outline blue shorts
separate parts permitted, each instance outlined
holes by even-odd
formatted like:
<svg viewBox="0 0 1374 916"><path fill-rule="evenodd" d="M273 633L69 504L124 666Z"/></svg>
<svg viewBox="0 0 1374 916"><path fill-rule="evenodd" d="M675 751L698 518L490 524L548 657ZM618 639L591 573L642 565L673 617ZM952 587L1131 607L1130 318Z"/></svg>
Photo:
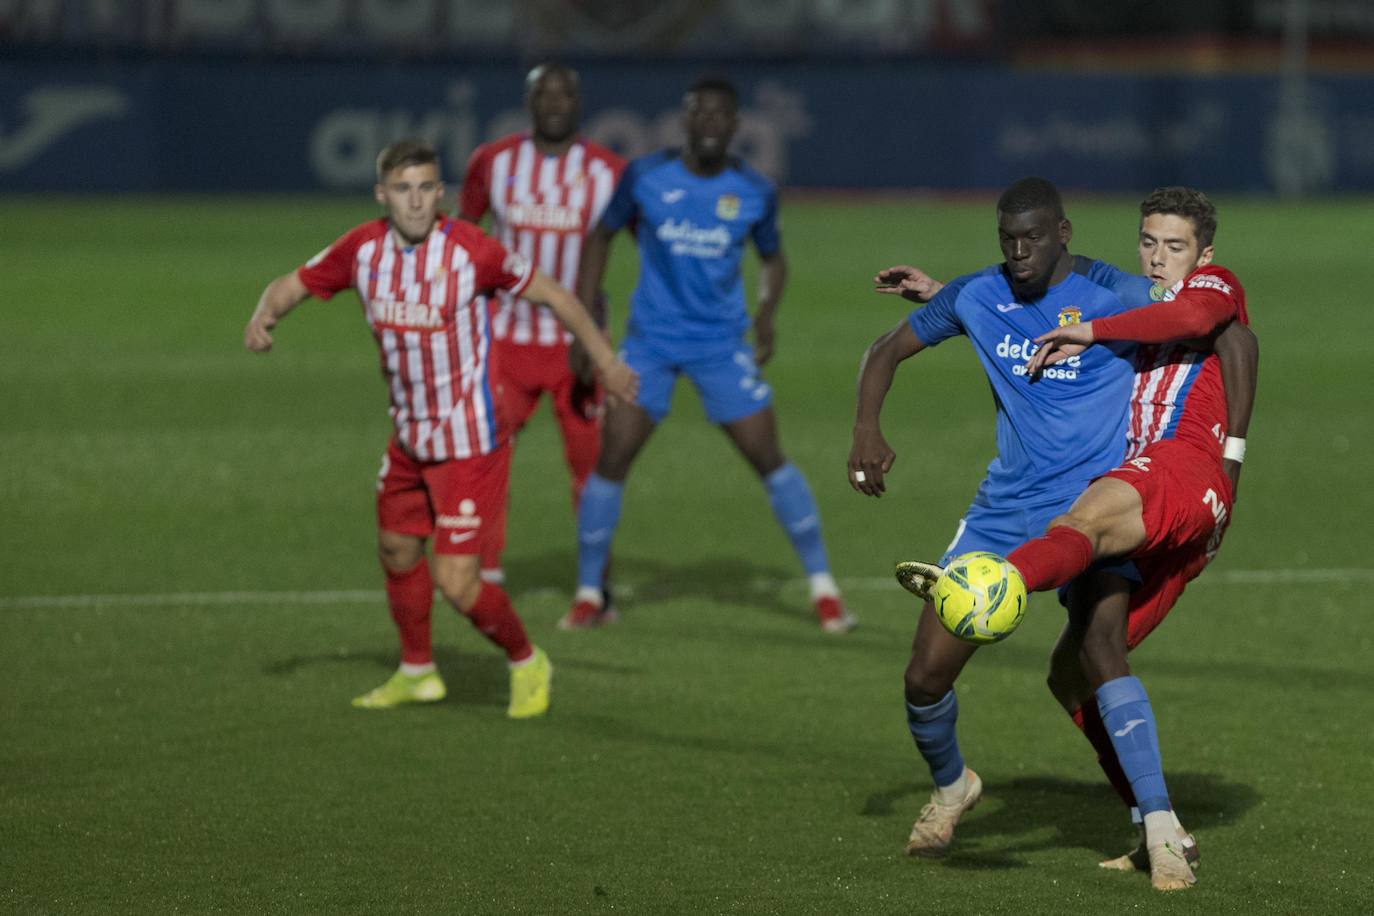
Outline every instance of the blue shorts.
<svg viewBox="0 0 1374 916"><path fill-rule="evenodd" d="M1005 557L1022 544L1044 534L1050 521L1069 509L1079 494L1074 493L1057 502L1028 506L1015 503L993 506L976 499L959 523L955 536L938 563L945 567L953 557L973 551L987 551ZM1108 559L1095 564L1094 568L1114 573L1137 583L1142 579L1133 562L1125 559L1113 560ZM1064 590L1059 597L1064 602Z"/></svg>
<svg viewBox="0 0 1374 916"><path fill-rule="evenodd" d="M732 350L724 350L708 355L670 356L638 336L626 336L619 357L639 374L638 403L656 424L668 415L677 376L686 374L697 390L709 419L714 423L725 424L751 415L771 405L771 387L761 377L752 355L752 349L743 340Z"/></svg>

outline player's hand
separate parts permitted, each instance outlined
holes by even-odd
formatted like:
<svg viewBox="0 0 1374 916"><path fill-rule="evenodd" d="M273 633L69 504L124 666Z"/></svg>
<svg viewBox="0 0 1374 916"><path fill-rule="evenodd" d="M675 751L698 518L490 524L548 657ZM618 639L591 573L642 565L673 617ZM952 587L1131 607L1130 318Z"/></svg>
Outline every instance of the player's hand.
<svg viewBox="0 0 1374 916"><path fill-rule="evenodd" d="M244 331L244 346L252 352L263 353L270 351L274 342L270 331L276 324L276 320L268 316L260 316L255 314L246 325Z"/></svg>
<svg viewBox="0 0 1374 916"><path fill-rule="evenodd" d="M896 456L877 427L855 426L853 434L853 443L848 460L849 482L856 491L879 498L885 490L884 476L893 466Z"/></svg>
<svg viewBox="0 0 1374 916"><path fill-rule="evenodd" d="M753 355L755 364L761 367L771 358L774 352L775 339L774 324L772 315L766 315L761 313L755 317L753 322L754 342L754 351Z"/></svg>
<svg viewBox="0 0 1374 916"><path fill-rule="evenodd" d="M945 285L918 268L906 265L898 265L879 271L874 278L876 292L884 294L895 294L914 302L923 303L930 301Z"/></svg>
<svg viewBox="0 0 1374 916"><path fill-rule="evenodd" d="M1056 364L1084 352L1094 341L1092 322L1061 326L1039 336L1034 340L1039 346L1027 362L1027 373L1033 380L1046 366Z"/></svg>
<svg viewBox="0 0 1374 916"><path fill-rule="evenodd" d="M638 373L617 357L610 364L601 370L601 383L610 399L628 404L636 404L639 382Z"/></svg>

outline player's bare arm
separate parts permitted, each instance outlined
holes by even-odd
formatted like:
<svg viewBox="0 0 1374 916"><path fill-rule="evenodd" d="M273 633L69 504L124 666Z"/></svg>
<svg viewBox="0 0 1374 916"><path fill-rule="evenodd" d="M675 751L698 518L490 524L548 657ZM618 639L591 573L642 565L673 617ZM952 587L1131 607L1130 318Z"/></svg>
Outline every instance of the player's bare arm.
<svg viewBox="0 0 1374 916"><path fill-rule="evenodd" d="M602 382L610 395L630 403L635 402L638 386L638 375L618 358L601 328L593 319L579 299L537 268L523 296L533 303L548 305L559 319L575 337L591 363L601 375Z"/></svg>
<svg viewBox="0 0 1374 916"><path fill-rule="evenodd" d="M787 280L787 264L784 252L780 249L771 255L761 257L761 266L758 285L756 313L753 320L754 342L754 358L757 365L762 366L770 359L774 352L775 344L774 319Z"/></svg>
<svg viewBox="0 0 1374 916"><path fill-rule="evenodd" d="M1227 403L1227 441L1224 453L1234 457L1223 457L1223 467L1233 486L1233 503L1240 474L1244 448L1256 390L1259 356L1258 338L1249 327L1238 321L1233 321L1216 336L1213 348L1218 357Z"/></svg>
<svg viewBox="0 0 1374 916"><path fill-rule="evenodd" d="M897 265L879 271L874 278L875 292L891 295L900 295L907 300L918 303L929 302L943 288L944 284L930 276L919 268L907 265Z"/></svg>
<svg viewBox="0 0 1374 916"><path fill-rule="evenodd" d="M265 288L244 330L244 345L252 352L267 353L274 343L271 331L280 319L308 296L309 292L295 271L275 279Z"/></svg>
<svg viewBox="0 0 1374 916"><path fill-rule="evenodd" d="M597 326L604 329L608 323L605 311L605 297L601 295L601 291L614 231L598 225L585 236L580 260L575 292L577 297L585 306ZM585 384L592 383L594 374L594 364L579 339L569 347L569 361L571 369L579 380Z"/></svg>
<svg viewBox="0 0 1374 916"><path fill-rule="evenodd" d="M854 490L878 498L885 490L884 475L890 471L897 456L882 435L880 420L881 409L899 363L923 350L925 345L917 336L908 321L903 320L900 324L874 341L864 354L860 368L857 389L857 404L852 446L848 461L849 480Z"/></svg>

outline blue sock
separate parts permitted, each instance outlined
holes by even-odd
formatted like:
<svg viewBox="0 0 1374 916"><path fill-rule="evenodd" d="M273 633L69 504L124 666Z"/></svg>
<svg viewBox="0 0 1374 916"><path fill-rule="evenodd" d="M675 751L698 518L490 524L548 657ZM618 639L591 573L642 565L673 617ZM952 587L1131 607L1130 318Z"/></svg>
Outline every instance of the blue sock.
<svg viewBox="0 0 1374 916"><path fill-rule="evenodd" d="M819 513L806 479L796 466L788 462L765 477L764 482L775 517L786 532L808 575L829 572L828 558L822 538Z"/></svg>
<svg viewBox="0 0 1374 916"><path fill-rule="evenodd" d="M909 701L906 705L908 725L919 751L929 766L936 785L944 787L955 782L964 773L965 763L959 750L955 728L958 714L957 699L952 688L946 695L934 704L923 707L913 706Z"/></svg>
<svg viewBox="0 0 1374 916"><path fill-rule="evenodd" d="M624 486L623 482L611 482L593 472L588 478L581 497L577 521L578 563L578 586L600 589L610 552L612 540L619 520Z"/></svg>
<svg viewBox="0 0 1374 916"><path fill-rule="evenodd" d="M1155 722L1149 699L1141 681L1132 675L1104 683L1096 691L1098 707L1123 770L1130 781L1142 815L1171 809L1163 773Z"/></svg>

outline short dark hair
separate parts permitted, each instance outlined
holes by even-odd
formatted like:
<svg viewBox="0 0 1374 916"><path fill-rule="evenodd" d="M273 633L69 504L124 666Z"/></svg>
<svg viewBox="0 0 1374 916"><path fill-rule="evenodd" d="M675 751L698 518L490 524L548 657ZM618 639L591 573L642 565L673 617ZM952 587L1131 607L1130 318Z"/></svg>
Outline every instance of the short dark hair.
<svg viewBox="0 0 1374 916"><path fill-rule="evenodd" d="M685 95L687 97L703 92L718 92L724 94L730 99L732 106L738 108L739 96L737 88L730 80L718 75L712 75L699 78L690 85Z"/></svg>
<svg viewBox="0 0 1374 916"><path fill-rule="evenodd" d="M1065 215L1062 200L1058 190L1054 184L1046 179L1032 176L1020 179L1005 190L998 200L997 209L998 213L1024 213L1044 208L1051 209L1057 218L1063 219Z"/></svg>
<svg viewBox="0 0 1374 916"><path fill-rule="evenodd" d="M437 166L440 160L434 146L416 138L405 138L384 148L378 156L376 164L377 178L380 183L387 174L397 169L411 166L433 164Z"/></svg>
<svg viewBox="0 0 1374 916"><path fill-rule="evenodd" d="M1168 186L1155 189L1140 205L1141 218L1156 214L1175 215L1191 220L1200 249L1204 249L1212 245L1217 227L1217 213L1215 205L1198 189L1182 186Z"/></svg>

